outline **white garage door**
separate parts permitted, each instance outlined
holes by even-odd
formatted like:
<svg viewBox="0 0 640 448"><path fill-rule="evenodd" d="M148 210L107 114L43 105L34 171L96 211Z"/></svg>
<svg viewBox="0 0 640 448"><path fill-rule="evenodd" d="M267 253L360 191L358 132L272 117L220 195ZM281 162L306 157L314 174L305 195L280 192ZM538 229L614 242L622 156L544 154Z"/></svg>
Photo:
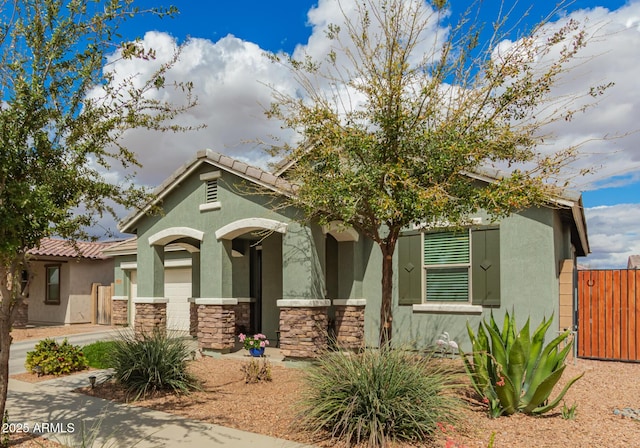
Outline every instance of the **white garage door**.
<svg viewBox="0 0 640 448"><path fill-rule="evenodd" d="M189 331L190 317L188 300L191 296L192 291L191 274L191 268L174 268L165 270L165 297L169 299L167 306L167 328L171 330Z"/></svg>
<svg viewBox="0 0 640 448"><path fill-rule="evenodd" d="M188 300L191 296L191 268L169 268L165 270L165 297L169 299L167 306L167 328L171 330L185 331L189 331L190 317ZM131 283L131 298L137 297L137 271L133 270L130 275ZM134 307L131 307L130 322L133 324L135 317Z"/></svg>

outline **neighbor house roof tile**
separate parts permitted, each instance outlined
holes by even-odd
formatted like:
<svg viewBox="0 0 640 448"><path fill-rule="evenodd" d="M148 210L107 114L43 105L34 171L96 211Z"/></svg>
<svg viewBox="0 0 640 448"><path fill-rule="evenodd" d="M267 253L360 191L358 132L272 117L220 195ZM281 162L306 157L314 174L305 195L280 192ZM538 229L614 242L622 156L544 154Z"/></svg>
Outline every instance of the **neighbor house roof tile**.
<svg viewBox="0 0 640 448"><path fill-rule="evenodd" d="M104 250L116 243L112 241L108 242L87 242L79 241L74 244L68 240L49 238L43 238L39 246L28 251L29 254L36 256L66 257L70 258L103 259L107 258L102 254Z"/></svg>

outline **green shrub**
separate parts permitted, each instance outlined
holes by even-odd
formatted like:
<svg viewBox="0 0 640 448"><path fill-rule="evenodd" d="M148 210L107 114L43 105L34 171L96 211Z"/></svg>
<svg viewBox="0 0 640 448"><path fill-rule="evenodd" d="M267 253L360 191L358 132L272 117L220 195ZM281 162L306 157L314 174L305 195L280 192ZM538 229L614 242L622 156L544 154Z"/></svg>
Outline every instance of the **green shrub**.
<svg viewBox="0 0 640 448"><path fill-rule="evenodd" d="M155 331L138 338L129 334L122 334L115 340L107 361L114 370L113 378L122 385L134 401L149 394L160 391L170 391L177 394L199 389L199 384L196 378L187 371L187 360L191 358L191 350L183 338L171 336L159 331Z"/></svg>
<svg viewBox="0 0 640 448"><path fill-rule="evenodd" d="M476 336L468 323L467 328L473 348L472 361L464 355L465 365L472 381L473 387L481 399L488 404L490 416L510 415L519 412L535 415L545 413L556 407L574 382L578 380L582 375L571 379L555 399L549 401L549 397L554 387L559 380L566 366L564 362L572 346L572 341L568 342L562 350L557 349L561 343L566 342L570 332L566 331L558 336L543 348L546 333L553 319L544 320L530 337L529 319L519 333L516 329L515 319L506 312L501 332L491 314L490 323L480 322Z"/></svg>
<svg viewBox="0 0 640 448"><path fill-rule="evenodd" d="M88 362L88 366L98 369L106 369L112 367L109 363L109 353L114 350L115 341L97 341L83 347L83 352Z"/></svg>
<svg viewBox="0 0 640 448"><path fill-rule="evenodd" d="M42 374L62 375L86 369L88 367L87 360L81 348L68 343L66 337L61 344L53 339L48 338L38 342L34 348L34 350L27 353L25 365L26 370L36 374L36 366L40 366L42 370Z"/></svg>
<svg viewBox="0 0 640 448"><path fill-rule="evenodd" d="M301 403L301 421L311 431L327 430L335 438L348 443L365 443L373 447L382 446L393 440L403 440L414 441L432 438L439 425L458 422L461 403L450 391L461 384L460 374L453 371L450 362L429 357L419 357L415 353L397 348L367 349L358 354L339 352L329 352L320 357L317 363L309 368L305 377L306 385Z"/></svg>

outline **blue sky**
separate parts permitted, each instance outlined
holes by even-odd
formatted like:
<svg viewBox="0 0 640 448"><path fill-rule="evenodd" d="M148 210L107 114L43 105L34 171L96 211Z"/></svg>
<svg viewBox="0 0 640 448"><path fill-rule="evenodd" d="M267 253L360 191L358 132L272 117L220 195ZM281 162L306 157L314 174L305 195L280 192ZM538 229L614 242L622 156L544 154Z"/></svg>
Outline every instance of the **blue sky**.
<svg viewBox="0 0 640 448"><path fill-rule="evenodd" d="M262 108L270 101L263 84L288 85L287 75L267 65L262 54L263 50L293 53L297 47L312 52L320 45L323 24L336 15L335 0L291 0L263 2L245 0L185 1L173 2L181 13L174 19L135 19L122 29L125 38L142 37L156 48L169 47L173 38L181 43L190 42L177 68L181 76L194 80L202 106L188 118L194 121L203 120L210 126L198 135L160 136L157 144L150 145L147 137L131 135L130 144L141 148L144 167L140 172L141 179L149 185L156 185L198 150L207 147L256 164L262 163L264 157L255 146L247 146L244 141L270 131L262 116ZM552 17L551 22L566 20L569 15L592 24L594 45L589 43L587 57L573 83L612 81L616 83L595 111L584 119L577 120L556 136L558 143L616 135L620 138L585 145L585 163L597 167L596 174L577 180L575 189L582 190L593 254L580 262L595 267L624 267L629 254L640 252L640 208L640 121L640 93L637 87L637 77L640 67L640 0L626 1L583 0L572 2ZM548 14L548 2L518 2L510 17L523 17L516 29L528 28ZM483 1L481 20L489 24L495 20L500 2ZM163 157L144 156L145 146L164 147ZM158 1L143 0L137 3L142 7L157 5ZM124 73L142 69L138 67L124 66L118 68ZM453 0L454 5L469 3ZM462 12L454 9L452 17Z"/></svg>

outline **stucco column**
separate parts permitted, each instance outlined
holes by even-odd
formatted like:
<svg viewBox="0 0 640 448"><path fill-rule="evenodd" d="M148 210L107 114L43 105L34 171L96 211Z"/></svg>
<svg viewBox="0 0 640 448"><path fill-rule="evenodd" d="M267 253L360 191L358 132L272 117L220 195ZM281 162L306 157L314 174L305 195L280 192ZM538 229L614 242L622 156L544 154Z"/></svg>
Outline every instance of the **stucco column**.
<svg viewBox="0 0 640 448"><path fill-rule="evenodd" d="M201 285L201 259L200 252L195 252L191 254L192 262L191 274L192 276L192 289L191 296L195 298L200 297Z"/></svg>
<svg viewBox="0 0 640 448"><path fill-rule="evenodd" d="M138 244L138 257L137 266L138 274L137 278L138 286L138 296L143 297L151 297L160 298L164 297L164 246L152 246L146 245L139 241Z"/></svg>
<svg viewBox="0 0 640 448"><path fill-rule="evenodd" d="M316 358L327 349L328 335L328 309L330 300L278 300L277 304L280 309L280 346L281 354L286 358Z"/></svg>
<svg viewBox="0 0 640 448"><path fill-rule="evenodd" d="M216 240L212 238L208 238L201 244L200 263L200 292L199 296L205 298L228 298L232 297L232 272L231 241L227 240Z"/></svg>
<svg viewBox="0 0 640 448"><path fill-rule="evenodd" d="M345 300L337 299L332 301L335 308L335 331L336 343L340 348L348 350L358 350L364 348L364 332L365 310L366 301L363 299L351 299Z"/></svg>
<svg viewBox="0 0 640 448"><path fill-rule="evenodd" d="M282 238L283 284L282 298L286 300L310 300L323 299L326 293L324 269L323 269L325 245L324 236L320 228L302 226L296 223L291 223Z"/></svg>

